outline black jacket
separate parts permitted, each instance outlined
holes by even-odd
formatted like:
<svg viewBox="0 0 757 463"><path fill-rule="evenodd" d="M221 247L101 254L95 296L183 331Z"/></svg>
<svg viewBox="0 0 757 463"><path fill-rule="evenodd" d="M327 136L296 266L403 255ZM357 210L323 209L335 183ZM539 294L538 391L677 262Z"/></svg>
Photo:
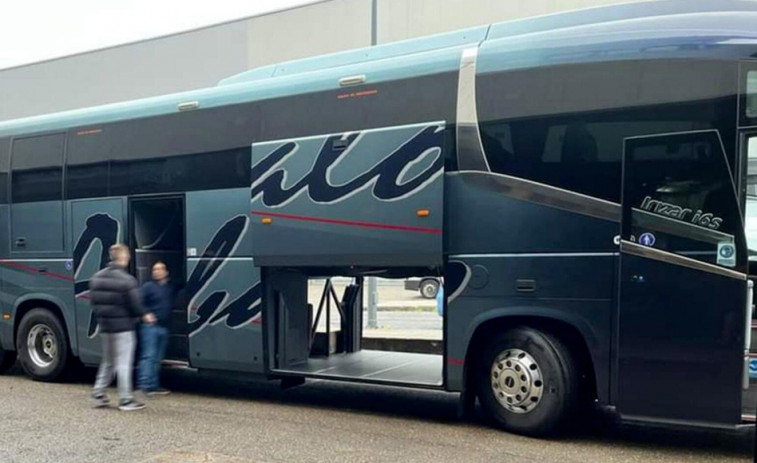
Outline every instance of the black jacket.
<svg viewBox="0 0 757 463"><path fill-rule="evenodd" d="M115 333L135 330L141 316L145 313L141 306L139 287L136 279L119 266L111 264L94 275L89 283L92 308L100 327L100 331L104 333Z"/></svg>

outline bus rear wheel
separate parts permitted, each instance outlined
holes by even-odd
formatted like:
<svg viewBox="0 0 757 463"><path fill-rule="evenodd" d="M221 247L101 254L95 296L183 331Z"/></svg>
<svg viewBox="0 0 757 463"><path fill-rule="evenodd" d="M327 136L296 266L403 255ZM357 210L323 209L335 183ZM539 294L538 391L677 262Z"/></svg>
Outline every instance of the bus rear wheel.
<svg viewBox="0 0 757 463"><path fill-rule="evenodd" d="M19 326L16 341L18 356L21 365L26 374L36 381L54 381L59 379L64 373L69 362L69 349L64 329L58 317L48 310L39 308L31 310L22 319Z"/></svg>
<svg viewBox="0 0 757 463"><path fill-rule="evenodd" d="M16 359L16 352L4 350L1 346L0 349L0 374L4 373L10 369L15 363Z"/></svg>
<svg viewBox="0 0 757 463"><path fill-rule="evenodd" d="M498 426L508 431L531 436L544 436L555 432L575 408L578 399L579 374L571 352L559 339L548 333L528 327L518 327L502 333L484 347L479 365L476 371L477 394L487 416Z"/></svg>

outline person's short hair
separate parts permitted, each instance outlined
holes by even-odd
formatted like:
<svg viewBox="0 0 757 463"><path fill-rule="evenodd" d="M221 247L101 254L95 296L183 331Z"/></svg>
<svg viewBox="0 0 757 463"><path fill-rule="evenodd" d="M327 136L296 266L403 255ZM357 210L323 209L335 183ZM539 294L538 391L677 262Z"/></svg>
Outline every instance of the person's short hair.
<svg viewBox="0 0 757 463"><path fill-rule="evenodd" d="M155 266L159 265L163 265L167 272L167 266L164 261L158 260L153 263L151 267L151 270L155 268Z"/></svg>
<svg viewBox="0 0 757 463"><path fill-rule="evenodd" d="M130 251L127 245L121 244L114 244L109 249L109 256L111 261L116 261L119 257L123 256L130 257Z"/></svg>

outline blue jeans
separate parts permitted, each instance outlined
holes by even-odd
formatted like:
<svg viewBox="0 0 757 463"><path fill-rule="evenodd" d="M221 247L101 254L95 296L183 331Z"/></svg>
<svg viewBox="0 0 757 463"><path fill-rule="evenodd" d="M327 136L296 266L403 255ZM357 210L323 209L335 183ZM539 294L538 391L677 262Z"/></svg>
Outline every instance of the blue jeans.
<svg viewBox="0 0 757 463"><path fill-rule="evenodd" d="M168 337L168 328L155 324L142 324L140 328L140 356L138 364L138 387L144 391L150 391L160 388L160 381L159 379L161 364L165 355Z"/></svg>

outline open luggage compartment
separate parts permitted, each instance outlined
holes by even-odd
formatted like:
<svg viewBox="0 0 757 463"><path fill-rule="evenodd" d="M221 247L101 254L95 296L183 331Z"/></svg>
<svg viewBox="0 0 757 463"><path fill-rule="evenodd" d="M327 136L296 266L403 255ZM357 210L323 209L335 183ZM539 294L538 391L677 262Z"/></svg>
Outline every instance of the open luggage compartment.
<svg viewBox="0 0 757 463"><path fill-rule="evenodd" d="M269 360L272 373L305 377L431 388L440 388L443 384L443 355L362 349L363 277L357 277L346 287L342 296L338 298L330 279L325 280L322 296L317 304L308 303L307 292L309 276L293 269L268 272L264 278L270 291L266 296L266 300L272 302L265 307L267 320L273 321L268 327L268 340L273 348ZM325 330L318 332L318 326L325 316ZM334 324L331 318L338 313L340 323Z"/></svg>

